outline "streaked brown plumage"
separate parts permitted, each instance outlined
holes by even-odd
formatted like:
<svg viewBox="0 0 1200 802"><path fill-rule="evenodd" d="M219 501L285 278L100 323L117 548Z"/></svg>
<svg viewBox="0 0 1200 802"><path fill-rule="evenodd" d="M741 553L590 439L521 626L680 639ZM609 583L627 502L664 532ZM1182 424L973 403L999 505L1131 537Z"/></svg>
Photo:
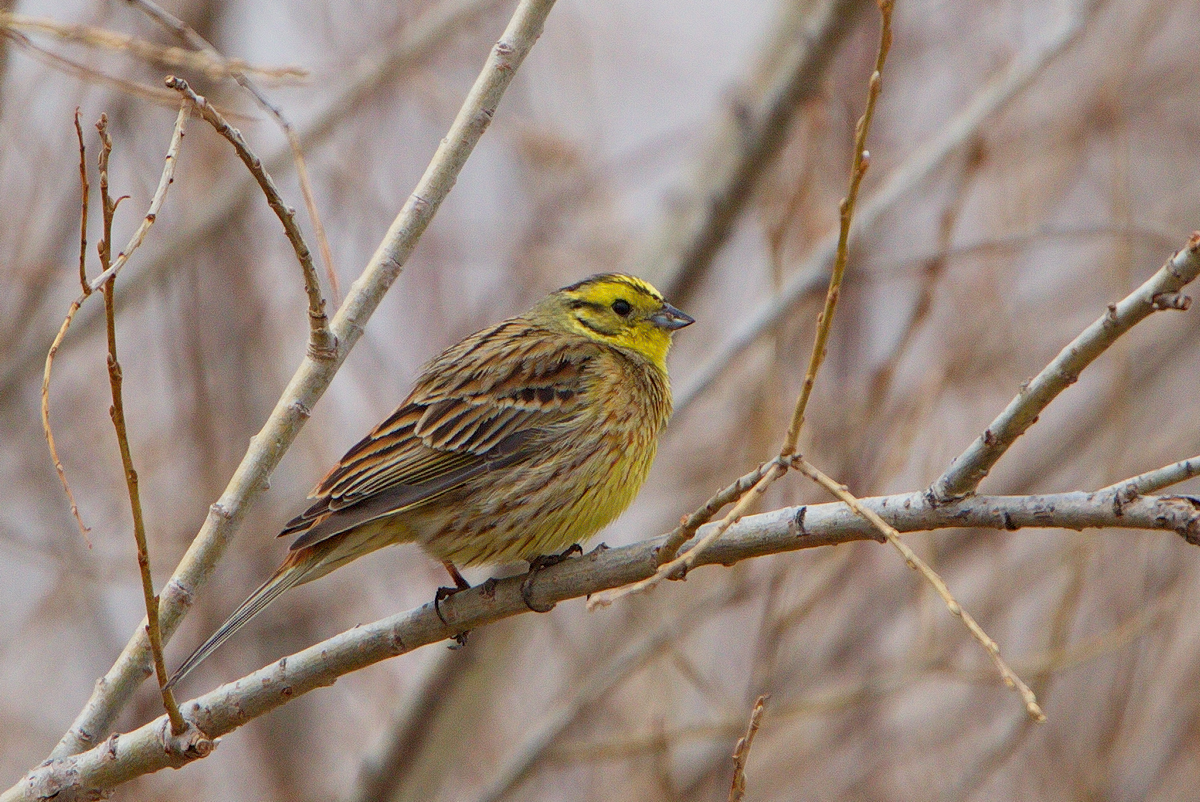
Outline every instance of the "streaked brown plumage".
<svg viewBox="0 0 1200 802"><path fill-rule="evenodd" d="M283 564L175 674L172 685L286 589L314 580L360 556L392 543L417 542L457 575L453 567L527 560L558 552L593 535L628 506L646 478L672 406L665 361L673 331L692 322L645 281L620 274L601 274L557 291L525 313L471 335L429 363L402 405L344 456L310 494L313 504L285 526L280 536L297 535Z"/></svg>

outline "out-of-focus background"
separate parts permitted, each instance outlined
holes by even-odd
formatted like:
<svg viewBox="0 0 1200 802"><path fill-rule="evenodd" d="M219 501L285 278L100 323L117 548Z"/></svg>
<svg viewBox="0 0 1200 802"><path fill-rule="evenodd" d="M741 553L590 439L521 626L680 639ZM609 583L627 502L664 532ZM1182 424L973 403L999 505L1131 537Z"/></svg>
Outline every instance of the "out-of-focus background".
<svg viewBox="0 0 1200 802"><path fill-rule="evenodd" d="M750 799L1192 799L1200 782L1200 552L1166 533L960 530L909 537L1039 692L1049 723L1032 727L977 645L893 551L868 542L708 569L595 613L577 601L475 632L460 652L434 646L351 675L241 728L204 761L127 784L115 799L330 800L725 800L733 746L759 693L772 695L749 761ZM803 0L561 0L459 182L166 652L175 665L280 561L286 546L273 536L329 465L401 399L422 363L470 331L523 309L548 291L599 270L634 269L659 282L698 323L678 335L670 371L683 399L646 488L630 511L599 538L613 546L655 535L778 447L807 358L819 296L806 294L699 391L694 381L746 321L801 272L834 225L879 30L873 3L846 3L841 26L811 29L822 4ZM998 108L861 229L802 445L810 458L864 496L925 487L1062 345L1156 268L1200 223L1200 8L1196 2L899 2L862 199L866 205L980 101ZM177 71L229 112L260 155L284 148L279 128L234 85L28 30L0 40L0 780L5 788L48 754L143 616L128 504L111 424L98 298L80 314L57 360L50 400L55 433L91 542L80 536L47 454L38 412L44 354L77 289L78 156L71 114L81 106L92 161L100 112L111 119L118 247L138 224L158 179L176 104L128 91ZM118 332L133 453L141 478L155 578L167 578L302 356L307 326L301 276L278 224L225 143L199 120L190 122L174 185L148 241L118 283ZM168 6L232 58L311 70L307 83L265 88L303 134L314 187L343 291L358 274L425 166L511 10L512 0L417 0L405 3L181 1ZM1093 488L1200 452L1200 315L1158 314L1102 356L1002 461L982 489L1003 494ZM446 576L414 546L386 550L286 596L186 680L185 699L351 626L426 602ZM831 54L795 94L776 156L756 174L714 258L672 263L667 219L695 208L748 138L796 43L819 36ZM0 9L176 44L143 14L121 1L2 2ZM824 499L798 475L772 488L762 508ZM149 683L118 721L127 730L161 712ZM291 204L304 207L287 157L270 163ZM1003 89L1015 69L1028 71L1023 91ZM370 77L373 68L398 51L410 56Z"/></svg>

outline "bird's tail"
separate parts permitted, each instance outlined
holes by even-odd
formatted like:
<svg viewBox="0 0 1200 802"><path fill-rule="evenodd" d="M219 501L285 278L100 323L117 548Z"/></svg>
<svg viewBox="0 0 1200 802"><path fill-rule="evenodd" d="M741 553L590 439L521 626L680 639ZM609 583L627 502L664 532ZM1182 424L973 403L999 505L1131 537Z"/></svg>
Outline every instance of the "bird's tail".
<svg viewBox="0 0 1200 802"><path fill-rule="evenodd" d="M191 654L170 678L165 687L170 689L229 638L285 591L307 579L316 578L309 576L315 561L294 558L300 553L296 552L266 581L245 600L222 626L202 645Z"/></svg>

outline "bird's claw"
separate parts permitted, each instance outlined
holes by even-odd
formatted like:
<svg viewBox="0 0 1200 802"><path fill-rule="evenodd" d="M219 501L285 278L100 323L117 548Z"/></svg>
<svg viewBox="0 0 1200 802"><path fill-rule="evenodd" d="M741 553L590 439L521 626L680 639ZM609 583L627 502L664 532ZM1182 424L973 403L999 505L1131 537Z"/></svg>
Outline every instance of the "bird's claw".
<svg viewBox="0 0 1200 802"><path fill-rule="evenodd" d="M546 568L559 564L575 555L583 555L583 548L576 542L560 553L539 556L529 561L530 568L521 586L521 593L522 599L531 611L542 613L551 611L555 606L554 602L544 605L539 605L534 602L531 597L533 586L533 581L537 574Z"/></svg>

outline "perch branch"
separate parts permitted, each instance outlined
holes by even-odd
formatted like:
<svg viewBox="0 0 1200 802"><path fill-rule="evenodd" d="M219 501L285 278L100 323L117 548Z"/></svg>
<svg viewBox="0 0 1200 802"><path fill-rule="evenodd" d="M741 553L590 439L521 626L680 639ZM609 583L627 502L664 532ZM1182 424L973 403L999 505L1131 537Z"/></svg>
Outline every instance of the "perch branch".
<svg viewBox="0 0 1200 802"><path fill-rule="evenodd" d="M249 721L339 677L385 659L530 610L521 590L526 577L516 576L463 591L440 603L442 622L432 603L349 630L181 705L184 715L211 739L233 731ZM1193 545L1200 544L1200 507L1189 498L1142 496L1126 504L1118 516L1111 490L1027 496L974 496L934 506L921 492L858 500L862 507L872 511L897 530L907 532L951 528L1021 529L1025 527L1141 529L1176 532ZM82 753L46 762L0 796L0 802L41 799L58 792L79 795L98 792L152 771L183 765L211 751L211 740L188 738L171 740L164 735L164 717ZM829 503L781 509L743 518L701 555L698 563L728 565L754 557L880 537L877 529L844 503ZM636 582L655 573L661 537L624 547L597 551L540 571L528 594L537 607Z"/></svg>

